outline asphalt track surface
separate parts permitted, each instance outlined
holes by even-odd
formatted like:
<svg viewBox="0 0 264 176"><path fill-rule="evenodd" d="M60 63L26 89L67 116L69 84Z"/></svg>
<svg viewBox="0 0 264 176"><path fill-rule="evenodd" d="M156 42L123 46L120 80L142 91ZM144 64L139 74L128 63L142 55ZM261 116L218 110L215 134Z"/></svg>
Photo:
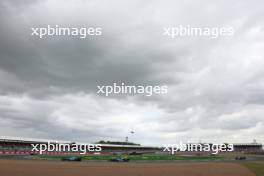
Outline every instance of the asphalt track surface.
<svg viewBox="0 0 264 176"><path fill-rule="evenodd" d="M256 175L245 167L237 163L211 162L190 162L156 163L133 163L135 162L127 163L96 162L73 162L51 161L29 160L10 160L2 159L0 162L0 175L3 176L90 176L88 175L95 176L254 176Z"/></svg>

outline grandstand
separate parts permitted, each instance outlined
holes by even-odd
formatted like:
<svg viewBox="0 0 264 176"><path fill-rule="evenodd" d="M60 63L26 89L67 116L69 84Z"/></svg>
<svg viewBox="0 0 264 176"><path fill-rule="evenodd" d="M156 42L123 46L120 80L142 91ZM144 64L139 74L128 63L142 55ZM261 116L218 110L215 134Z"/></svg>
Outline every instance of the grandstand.
<svg viewBox="0 0 264 176"><path fill-rule="evenodd" d="M234 144L234 151L237 152L252 153L256 153L263 152L263 145L260 143L252 142L254 143L238 143Z"/></svg>
<svg viewBox="0 0 264 176"><path fill-rule="evenodd" d="M31 144L35 144L48 143L48 141L51 143L56 143L54 142L61 143L70 143L70 141L59 141L43 139L25 138L15 137L11 137L3 136L1 137L0 138L0 155L32 155L37 154L39 153L35 151L31 151L32 149L32 148ZM47 152L47 154L59 154L61 153L55 152Z"/></svg>
<svg viewBox="0 0 264 176"><path fill-rule="evenodd" d="M32 147L31 144L44 144L50 142L50 143L71 144L75 144L75 142L67 141L52 140L44 139L25 138L9 137L0 137L0 155L36 155L40 153L36 151L32 151ZM113 154L124 153L135 154L150 153L154 153L161 150L159 147L146 146L134 145L125 145L105 144L101 144L102 150L101 152L89 152L86 154ZM44 154L49 155L75 155L80 153L74 152L76 153L70 152L61 152L55 151L51 152L47 151L42 153Z"/></svg>
<svg viewBox="0 0 264 176"><path fill-rule="evenodd" d="M50 140L46 139L23 138L13 137L0 137L0 155L36 155L40 153L36 151L32 151L32 147L31 144L47 144L48 142L52 143L67 144L76 144L75 142L69 141ZM119 144L105 143L101 144L102 152L88 152L87 155L96 154L121 154L119 153L135 154L135 155L147 153L158 153L162 152L162 148L160 147L146 146L142 146L138 144L131 145ZM234 144L234 152L253 153L258 153L263 152L263 145L259 143L253 142L255 143L246 143ZM51 155L74 155L79 154L78 152L52 151L53 152L47 151L42 154ZM191 154L191 152L178 152L178 155L182 153ZM202 152L197 152L200 153Z"/></svg>

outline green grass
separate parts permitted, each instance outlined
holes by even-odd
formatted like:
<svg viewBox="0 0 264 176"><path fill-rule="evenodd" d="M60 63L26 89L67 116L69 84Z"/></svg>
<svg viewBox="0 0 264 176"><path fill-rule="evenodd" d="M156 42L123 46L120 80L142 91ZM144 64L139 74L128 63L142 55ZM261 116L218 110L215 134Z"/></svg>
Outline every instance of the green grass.
<svg viewBox="0 0 264 176"><path fill-rule="evenodd" d="M174 160L185 161L206 161L219 160L223 159L223 157L215 156L184 156L166 155L156 155L152 154L154 155L129 155L128 158L132 161L170 161ZM102 160L109 160L114 157L119 157L116 155L93 155L91 156L83 156L82 159L85 160L93 160L97 161ZM49 155L41 155L40 158L59 159L66 157L69 157L67 156Z"/></svg>
<svg viewBox="0 0 264 176"><path fill-rule="evenodd" d="M255 176L264 176L264 162L262 161L263 162L259 161L254 161L250 162L246 162L242 164L245 165L247 167L257 175Z"/></svg>

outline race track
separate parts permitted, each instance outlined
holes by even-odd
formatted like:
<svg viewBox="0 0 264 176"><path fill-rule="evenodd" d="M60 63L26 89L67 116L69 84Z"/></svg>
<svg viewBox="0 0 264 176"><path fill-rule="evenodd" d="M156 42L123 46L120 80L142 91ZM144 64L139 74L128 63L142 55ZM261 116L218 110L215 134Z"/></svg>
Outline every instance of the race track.
<svg viewBox="0 0 264 176"><path fill-rule="evenodd" d="M255 176L255 174L250 171L246 168L236 163L210 162L188 162L158 163L121 163L99 162L63 162L59 161L19 160L0 160L0 175L3 176L85 176L89 175L94 176L173 176L177 175L182 176Z"/></svg>

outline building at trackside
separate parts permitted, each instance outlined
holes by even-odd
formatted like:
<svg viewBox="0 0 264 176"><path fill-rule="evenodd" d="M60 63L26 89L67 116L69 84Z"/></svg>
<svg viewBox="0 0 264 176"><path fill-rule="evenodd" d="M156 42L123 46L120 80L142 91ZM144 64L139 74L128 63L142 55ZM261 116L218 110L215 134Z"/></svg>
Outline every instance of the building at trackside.
<svg viewBox="0 0 264 176"><path fill-rule="evenodd" d="M47 144L48 142L52 143L69 144L73 144L76 142L68 141L51 140L43 139L24 138L12 137L0 137L0 155L36 155L40 153L36 151L32 151L32 144ZM136 145L121 145L105 144L101 144L102 151L98 152L89 152L85 154L87 155L100 154L120 154L124 153L138 155L136 154L153 153L161 153L164 149L161 147L146 146ZM234 148L234 152L253 153L263 153L263 145L259 143L254 142L252 143L245 143L233 144ZM49 155L75 155L80 154L79 152L51 151L47 151L42 153L42 154Z"/></svg>

